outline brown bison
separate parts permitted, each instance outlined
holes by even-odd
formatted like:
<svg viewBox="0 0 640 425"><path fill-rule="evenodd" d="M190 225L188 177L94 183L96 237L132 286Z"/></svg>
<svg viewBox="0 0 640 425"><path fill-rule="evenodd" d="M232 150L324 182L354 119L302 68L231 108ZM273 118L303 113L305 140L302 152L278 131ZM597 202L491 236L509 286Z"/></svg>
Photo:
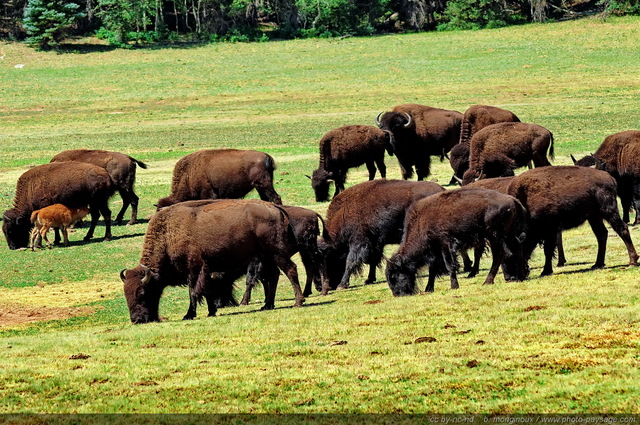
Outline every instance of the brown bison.
<svg viewBox="0 0 640 425"><path fill-rule="evenodd" d="M620 197L623 215L623 219L627 224L630 220L630 210L633 204L637 204L634 200L634 192L633 179L631 169L637 167L632 163L639 160L637 156L629 156L635 151L637 152L635 148L627 148L623 154L623 148L627 146L640 143L640 131L631 130L617 133L606 137L593 155L589 155L577 161L571 156L575 165L582 166L594 166L610 173L616 180L618 184L618 196ZM625 178L622 178L621 169L621 163L624 163L625 173ZM638 224L639 221L637 207L636 209L636 218L633 225Z"/></svg>
<svg viewBox="0 0 640 425"><path fill-rule="evenodd" d="M323 237L328 237L322 216L313 211L305 208L293 206L282 206L282 208L287 214L290 223L292 227L296 243L291 247L293 250L292 255L299 251L306 273L306 282L303 294L305 297L311 295L312 291L312 282L319 293L323 288L323 284L326 285L326 280L323 276L322 260L318 248L318 238L320 235L320 227L318 221L323 222ZM246 291L240 304L246 306L250 302L251 292L257 281L261 276L262 270L262 266L260 262L255 262L249 268ZM326 294L328 288L324 291Z"/></svg>
<svg viewBox="0 0 640 425"><path fill-rule="evenodd" d="M470 142L474 134L483 128L493 124L504 122L520 122L520 119L510 111L493 106L483 105L475 105L468 108L465 112L463 116L461 127L460 143L454 146L449 153L449 161L455 175L451 179L450 184L455 184L461 180L469 167L469 162Z"/></svg>
<svg viewBox="0 0 640 425"><path fill-rule="evenodd" d="M484 178L499 177L514 175L513 169L527 165L531 160L536 167L551 165L547 158L547 149L550 157L554 159L553 137L552 132L539 125L516 122L518 123L499 123L488 126L477 132L471 140L469 162L469 168L464 174L461 184L465 185L475 180Z"/></svg>
<svg viewBox="0 0 640 425"><path fill-rule="evenodd" d="M335 181L335 191L334 196L343 191L348 169L366 164L369 174L369 180L374 180L376 172L376 164L382 178L386 178L386 167L384 162L385 148L391 155L390 133L383 131L376 127L364 125L350 125L334 129L325 134L320 141L319 148L319 167L312 172L311 182L317 202L328 201L330 181Z"/></svg>
<svg viewBox="0 0 640 425"><path fill-rule="evenodd" d="M242 198L252 190L256 189L261 199L282 205L281 199L273 187L273 173L275 169L275 162L271 156L262 152L251 150L221 149L197 151L182 158L174 166L171 194L167 197L160 199L157 204L158 209L180 202L191 200L212 199L233 199Z"/></svg>
<svg viewBox="0 0 640 425"><path fill-rule="evenodd" d="M461 126L460 143L469 143L474 134L485 127L493 124L505 122L520 122L520 119L511 111L493 106L477 104L470 107L464 112Z"/></svg>
<svg viewBox="0 0 640 425"><path fill-rule="evenodd" d="M350 276L361 268L364 263L369 264L369 272L365 284L376 283L376 270L382 259L384 246L388 244L398 244L401 239L406 210L414 201L444 190L440 185L432 182L415 182L399 180L388 180L380 179L357 184L347 189L334 198L328 208L325 222L328 235L319 241L319 246L325 257L326 275L331 289L348 287Z"/></svg>
<svg viewBox="0 0 640 425"><path fill-rule="evenodd" d="M501 177L478 180L465 186L465 188L481 188L494 190L508 195L508 187L515 177L513 175L508 177ZM566 264L566 260L563 248L562 232L560 230L557 235L557 241L558 259L557 266L561 267ZM470 277L477 275L479 264L479 257L476 255L473 268L467 266L470 262L467 257L466 261L463 256L465 267L465 271L471 271Z"/></svg>
<svg viewBox="0 0 640 425"><path fill-rule="evenodd" d="M91 226L84 239L86 241L92 238L100 215L104 217L106 241L111 238L111 212L108 206L109 197L115 192L108 173L102 168L91 164L70 161L53 163L37 166L27 171L20 176L17 182L14 203L14 207L6 211L3 216L3 231L10 249L16 249L28 246L31 225L30 218L33 211L58 203L64 204L72 209L89 205L91 216ZM59 243L59 234L56 233L55 243Z"/></svg>
<svg viewBox="0 0 640 425"><path fill-rule="evenodd" d="M55 228L59 228L62 232L65 246L69 245L68 232L69 227L89 214L89 210L87 207L69 208L62 204L55 204L35 211L31 214L30 221L34 226L31 232L30 239L30 246L33 251L36 245L41 243L36 240L45 240L49 248L51 245L47 237L48 229Z"/></svg>
<svg viewBox="0 0 640 425"><path fill-rule="evenodd" d="M387 281L394 296L412 295L416 292L416 272L425 265L429 265L429 277L425 292L433 292L435 278L447 272L450 276L451 288L458 289L456 252L484 245L488 241L493 257L491 268L483 284L492 284L500 266L504 261L505 279L510 280L524 280L525 272L520 241L524 238L526 222L526 211L519 201L512 197L492 190L476 188L463 188L440 193L420 200L413 204L407 213L402 242L398 250L388 261L386 271Z"/></svg>
<svg viewBox="0 0 640 425"><path fill-rule="evenodd" d="M389 131L392 135L390 143L399 162L403 179L410 179L413 174L413 166L415 166L418 180L423 180L430 174L431 156L439 156L441 160L460 139L462 116L460 112L435 108L416 104L404 104L395 106L390 112L381 112L376 119L376 124L384 131Z"/></svg>
<svg viewBox="0 0 640 425"><path fill-rule="evenodd" d="M245 271L250 262L257 260L262 263L263 275L268 277L268 296L263 309L274 309L275 292L279 271L283 271L292 284L295 296L295 306L302 306L304 299L298 280L296 265L290 258L291 246L296 242L285 211L271 203L255 200L210 200L184 202L162 209L151 218L145 237L140 264L132 269L121 271L120 276L124 283L124 290L132 323L143 323L159 321L158 308L163 289L168 286L184 285L189 286L192 306L198 301L202 288L213 288L206 282L218 273L235 273L239 270ZM209 292L209 299L224 298L219 295L229 293L230 279L219 279L218 283L226 285ZM214 303L209 303L210 314L215 314L216 308Z"/></svg>
<svg viewBox="0 0 640 425"><path fill-rule="evenodd" d="M115 219L116 224L120 225L127 209L131 204L131 218L127 224L135 224L137 220L138 204L139 198L134 191L134 186L136 174L136 166L146 169L147 165L141 161L123 153L100 150L78 149L61 152L52 158L50 162L76 161L93 164L103 168L108 172L112 180L114 187L119 193L123 201L122 207Z"/></svg>
<svg viewBox="0 0 640 425"><path fill-rule="evenodd" d="M607 237L608 233L602 220L606 220L625 243L630 259L630 265L637 265L638 256L632 242L627 225L620 219L616 198L616 182L607 172L591 168L572 166L555 166L529 170L514 178L508 189L508 193L520 200L530 214L529 230L523 248L527 262L538 243L544 244L545 263L541 276L553 274L552 261L558 232L576 227L588 221L596 237L598 244L598 252L596 262L592 268L604 268Z"/></svg>

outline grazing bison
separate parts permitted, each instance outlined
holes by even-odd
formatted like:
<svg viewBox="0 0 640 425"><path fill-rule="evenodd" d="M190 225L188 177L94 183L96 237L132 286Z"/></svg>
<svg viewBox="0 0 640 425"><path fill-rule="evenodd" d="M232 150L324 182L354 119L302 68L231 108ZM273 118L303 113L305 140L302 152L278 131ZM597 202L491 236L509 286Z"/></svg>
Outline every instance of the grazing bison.
<svg viewBox="0 0 640 425"><path fill-rule="evenodd" d="M435 108L416 104L403 104L395 106L390 112L381 112L376 119L376 123L381 130L391 132L391 146L399 162L403 179L410 179L413 174L413 166L415 166L418 180L423 180L430 174L431 156L440 156L441 160L459 140L462 117L460 112Z"/></svg>
<svg viewBox="0 0 640 425"><path fill-rule="evenodd" d="M105 169L111 177L114 189L118 191L123 201L122 207L115 220L116 224L120 225L127 209L131 204L131 218L128 224L135 224L137 220L138 204L139 198L134 191L134 186L136 174L136 166L146 169L146 164L130 156L117 152L113 152L101 150L78 149L64 151L53 157L50 162L76 161L93 164Z"/></svg>
<svg viewBox="0 0 640 425"><path fill-rule="evenodd" d="M614 179L604 171L589 168L573 166L555 166L529 170L514 178L508 189L508 193L520 200L530 214L529 230L523 248L527 262L538 243L544 244L545 263L541 276L553 274L552 261L558 232L576 227L588 221L596 237L598 244L598 254L593 268L603 268L604 264L608 232L602 220L606 220L625 243L630 259L630 265L637 265L638 256L632 242L627 225L620 219L616 198L616 184Z"/></svg>
<svg viewBox="0 0 640 425"><path fill-rule="evenodd" d="M241 198L255 188L262 200L282 204L281 198L273 188L273 173L275 169L275 163L272 157L265 153L252 150L217 149L213 150L201 150L188 155L180 159L174 167L171 194L167 197L160 199L157 204L158 209L180 202L191 200L212 199L234 199Z"/></svg>
<svg viewBox="0 0 640 425"><path fill-rule="evenodd" d="M306 282L303 294L305 297L311 295L312 291L311 287L313 282L317 291L321 292L326 284L326 280L323 276L322 260L318 248L318 238L320 235L319 219L323 224L323 237L328 237L322 216L313 211L305 208L293 206L281 206L286 212L293 230L296 243L291 248L294 250L289 254L293 255L298 251L306 272ZM257 281L261 279L262 266L260 262L254 262L249 268L246 290L240 305L248 305L251 296L251 292ZM325 294L329 288L325 288Z"/></svg>
<svg viewBox="0 0 640 425"><path fill-rule="evenodd" d="M268 295L263 309L274 309L275 290L280 269L286 274L292 284L295 296L295 306L302 306L304 299L298 280L296 265L290 258L291 246L296 242L285 211L271 203L255 200L211 200L184 202L162 209L151 218L145 237L140 264L133 269L121 271L120 276L124 283L124 290L132 323L145 323L159 320L158 309L162 290L168 286L185 285L189 287L193 306L199 300L202 288L213 288L207 281L215 273L231 273L244 272L250 262L257 260L261 262L268 285ZM225 298L219 294L229 294L229 279L221 279L217 282L226 286L218 286L208 299ZM210 314L215 314L216 308L215 303L209 303Z"/></svg>
<svg viewBox="0 0 640 425"><path fill-rule="evenodd" d="M504 261L505 276L506 280L522 280L526 277L520 241L524 236L526 221L526 212L522 204L513 197L491 190L476 188L463 188L437 194L418 201L411 207L407 214L402 242L398 250L388 262L386 272L388 283L394 296L410 295L416 292L416 273L423 265L429 265L429 277L425 292L433 292L435 278L447 271L450 275L451 289L458 289L456 252L485 245L485 241L489 242L493 259L491 268L483 284L492 284L500 266Z"/></svg>
<svg viewBox="0 0 640 425"><path fill-rule="evenodd" d="M463 115L461 127L460 143L469 143L474 134L485 127L493 124L505 122L520 122L520 120L513 112L500 108L487 105L473 105L466 110Z"/></svg>
<svg viewBox="0 0 640 425"><path fill-rule="evenodd" d="M16 249L28 246L31 225L30 218L33 211L58 203L64 204L72 209L89 205L91 216L91 226L84 239L86 241L92 238L100 215L104 217L106 241L111 238L111 212L108 206L108 201L114 190L111 180L107 172L102 168L92 164L71 161L51 163L37 166L27 171L20 176L17 182L14 203L14 207L4 212L3 220L3 231L10 249ZM56 233L55 243L59 243L59 234Z"/></svg>
<svg viewBox="0 0 640 425"><path fill-rule="evenodd" d="M508 176L514 175L513 169L527 165L531 160L536 167L551 165L546 154L548 149L550 158L554 159L553 136L550 131L539 125L517 122L519 123L499 123L488 126L477 132L473 137L471 141L469 161L469 168L464 174L461 184L465 185L477 179Z"/></svg>
<svg viewBox="0 0 640 425"><path fill-rule="evenodd" d="M350 125L331 130L322 137L319 146L319 164L318 169L314 170L311 178L311 182L317 202L328 201L330 180L335 182L335 191L334 196L343 191L348 169L360 166L365 163L369 173L369 180L374 180L376 172L376 164L382 178L386 178L386 167L384 161L385 149L391 154L393 153L390 143L390 133L383 131L376 127L364 125Z"/></svg>
<svg viewBox="0 0 640 425"><path fill-rule="evenodd" d="M634 201L634 195L633 178L629 178L631 163L638 159L636 157L627 157L627 154L622 152L625 146L640 143L640 131L631 130L617 133L606 137L593 155L589 155L577 161L571 156L575 165L582 166L594 166L610 173L616 180L618 184L618 196L620 197L624 222L629 223L630 210ZM626 178L622 178L620 167L622 162L624 162L626 171ZM636 148L630 148L624 151L630 154ZM639 222L637 209L634 224Z"/></svg>
<svg viewBox="0 0 640 425"><path fill-rule="evenodd" d="M325 222L328 236L320 240L319 245L325 257L326 274L330 288L348 288L350 276L361 268L364 263L369 264L369 275L364 284L376 283L376 270L382 259L384 245L400 243L406 210L414 201L444 190L440 185L432 182L414 182L399 180L388 180L380 179L357 184L347 189L334 198L328 208Z"/></svg>
<svg viewBox="0 0 640 425"><path fill-rule="evenodd" d="M47 237L47 234L50 228L60 228L63 235L64 241L64 245L68 246L69 242L67 229L73 224L80 220L90 213L88 207L70 208L62 204L55 204L35 211L31 214L30 221L34 226L31 232L30 239L30 246L33 251L37 240L45 240L49 248L51 245Z"/></svg>

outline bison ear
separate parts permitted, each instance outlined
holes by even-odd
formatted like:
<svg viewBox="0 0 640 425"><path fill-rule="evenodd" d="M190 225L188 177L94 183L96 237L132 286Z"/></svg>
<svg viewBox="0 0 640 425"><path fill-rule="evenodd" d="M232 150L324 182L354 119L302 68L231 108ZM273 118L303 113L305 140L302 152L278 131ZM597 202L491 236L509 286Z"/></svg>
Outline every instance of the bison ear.
<svg viewBox="0 0 640 425"><path fill-rule="evenodd" d="M577 161L573 155L571 154L570 153L570 157L572 160L574 165L577 165Z"/></svg>

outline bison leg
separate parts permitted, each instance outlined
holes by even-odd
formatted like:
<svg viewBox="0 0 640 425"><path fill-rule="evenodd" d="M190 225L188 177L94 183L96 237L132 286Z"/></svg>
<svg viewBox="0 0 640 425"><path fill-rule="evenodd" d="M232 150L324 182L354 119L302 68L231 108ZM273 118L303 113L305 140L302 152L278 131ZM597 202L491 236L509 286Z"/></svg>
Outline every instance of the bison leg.
<svg viewBox="0 0 640 425"><path fill-rule="evenodd" d="M557 232L550 232L544 236L543 241L543 247L545 258L545 262L541 276L545 276L553 274L553 268L552 264L557 242Z"/></svg>
<svg viewBox="0 0 640 425"><path fill-rule="evenodd" d="M495 240L490 241L490 246L492 254L492 263L488 274L483 284L484 285L493 284L498 270L504 259L505 253L502 241L494 239Z"/></svg>
<svg viewBox="0 0 640 425"><path fill-rule="evenodd" d="M375 165L374 160L368 160L370 161L366 161L366 167L368 171L368 178L370 181L375 179L375 174L376 176L377 169Z"/></svg>
<svg viewBox="0 0 640 425"><path fill-rule="evenodd" d="M126 189L120 189L119 193L123 201L123 205L118 214L115 221L117 225L121 225L124 215L129 206L131 206L131 220L126 224L131 225L136 224L137 218L137 214L139 198L133 191L130 187Z"/></svg>
<svg viewBox="0 0 640 425"><path fill-rule="evenodd" d="M632 195L634 210L635 208L635 219L632 225L634 226L640 224L640 212L639 214L640 208L640 179L634 179L632 184L633 188L633 197Z"/></svg>
<svg viewBox="0 0 640 425"><path fill-rule="evenodd" d="M108 201L106 200L98 204L94 204L90 205L91 221L89 230L84 238L84 241L88 241L92 238L99 218L102 213L105 225L105 240L110 240L112 235L111 234L111 212L108 206Z"/></svg>
<svg viewBox="0 0 640 425"><path fill-rule="evenodd" d="M479 272L480 262L482 255L484 251L484 247L485 246L482 245L474 247L474 261L468 276L470 278L475 277Z"/></svg>
<svg viewBox="0 0 640 425"><path fill-rule="evenodd" d="M615 212L611 213L607 216L605 216L605 220L609 223L614 230L623 241L627 249L630 261L630 266L637 266L638 258L639 258L632 241L630 235L627 225L621 220L617 210Z"/></svg>
<svg viewBox="0 0 640 425"><path fill-rule="evenodd" d="M417 163L416 166L417 179L420 181L426 179L430 174L431 159L429 155L425 155L422 159L421 157L419 163Z"/></svg>
<svg viewBox="0 0 640 425"><path fill-rule="evenodd" d="M566 264L566 260L564 252L563 245L562 232L558 230L557 237L557 241L556 241L558 257L557 267L562 267Z"/></svg>
<svg viewBox="0 0 640 425"><path fill-rule="evenodd" d="M349 287L350 276L360 269L366 257L366 247L359 245L353 246L353 245L349 247L349 252L346 261L345 270L338 288L344 289Z"/></svg>
<svg viewBox="0 0 640 425"><path fill-rule="evenodd" d="M608 233L606 228L602 220L598 217L596 218L589 218L588 220L593 232L597 239L598 251L596 261L592 268L595 269L602 268L605 266L605 262L606 246Z"/></svg>
<svg viewBox="0 0 640 425"><path fill-rule="evenodd" d="M297 268L294 262L290 258L282 257L275 258L277 267L284 272L287 277L291 283L294 292L295 300L294 307L300 307L304 304L305 299L302 293L298 278ZM275 298L275 288L273 291L273 295Z"/></svg>
<svg viewBox="0 0 640 425"><path fill-rule="evenodd" d="M449 247L445 247L442 252L443 259L450 276L451 285L451 289L458 289L459 287L457 276L457 264L456 259L454 254Z"/></svg>
<svg viewBox="0 0 640 425"><path fill-rule="evenodd" d="M345 190L344 183L345 185L346 177L346 170L339 170L335 172L334 177L335 175L334 180L335 188L334 197L338 195L341 192Z"/></svg>
<svg viewBox="0 0 640 425"><path fill-rule="evenodd" d="M187 283L189 290L189 296L190 302L188 310L182 320L193 320L197 314L197 306L201 299L201 294L197 292L197 288L201 290L206 290L206 283L204 282L205 276L205 267L200 267L198 274L193 272L194 268L190 268L187 278ZM211 305L208 301L208 307L211 312ZM215 303L212 303L214 310L215 312Z"/></svg>
<svg viewBox="0 0 640 425"><path fill-rule="evenodd" d="M68 232L67 227L62 225L61 230L63 237L64 242L64 246L68 246L69 245Z"/></svg>
<svg viewBox="0 0 640 425"><path fill-rule="evenodd" d="M384 162L384 150L381 155L377 158L375 160L375 165L377 165L377 167L380 173L381 178L386 178L386 166Z"/></svg>
<svg viewBox="0 0 640 425"><path fill-rule="evenodd" d="M427 285L426 284L425 291L427 293L433 293L434 291L434 286L436 275L435 270L434 272L434 267L430 266L429 267L429 273Z"/></svg>
<svg viewBox="0 0 640 425"><path fill-rule="evenodd" d="M246 287L245 292L241 301L239 305L248 305L250 301L253 288L254 288L262 271L262 265L259 261L254 261L249 264L247 271L246 282ZM265 295L266 299L268 288L264 287Z"/></svg>
<svg viewBox="0 0 640 425"><path fill-rule="evenodd" d="M459 252L463 262L463 272L471 272L472 268L473 268L473 264L468 254L467 250L462 250L464 251Z"/></svg>
<svg viewBox="0 0 640 425"><path fill-rule="evenodd" d="M61 241L59 228L55 227L54 230L54 245L59 245ZM47 230L48 232L48 227ZM47 242L48 244L48 239Z"/></svg>
<svg viewBox="0 0 640 425"><path fill-rule="evenodd" d="M317 267L312 255L305 251L300 251L300 255L303 265L305 269L306 276L306 280L305 287L303 292L303 296L307 297L312 294L312 283L314 283L318 291L321 291L321 282L318 274Z"/></svg>
<svg viewBox="0 0 640 425"><path fill-rule="evenodd" d="M366 285L371 284L375 284L377 279L376 280L376 275L377 269L380 264L382 260L382 253L378 252L371 252L369 258L367 262L369 265L369 271L368 276L364 283Z"/></svg>

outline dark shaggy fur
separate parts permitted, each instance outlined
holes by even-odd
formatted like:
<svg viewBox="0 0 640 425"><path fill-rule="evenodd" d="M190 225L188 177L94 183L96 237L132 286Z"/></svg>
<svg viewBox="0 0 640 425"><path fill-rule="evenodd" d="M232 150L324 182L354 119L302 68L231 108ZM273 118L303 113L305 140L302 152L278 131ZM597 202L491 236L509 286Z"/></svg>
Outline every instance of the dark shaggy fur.
<svg viewBox="0 0 640 425"><path fill-rule="evenodd" d="M525 272L520 241L526 228L526 211L519 201L512 197L492 190L472 188L463 188L437 194L418 201L412 206L407 214L402 242L398 250L388 262L386 272L388 283L394 296L410 295L416 292L416 272L425 265L429 265L429 279L425 292L433 292L435 278L448 271L452 289L458 289L456 252L481 246L488 240L493 259L490 270L484 284L492 284L500 266L504 260L505 276L507 280L521 280L525 278Z"/></svg>
<svg viewBox="0 0 640 425"><path fill-rule="evenodd" d="M130 156L117 152L113 152L101 150L77 149L64 151L53 157L50 162L75 161L93 164L103 168L108 172L114 186L114 189L118 191L123 201L122 207L115 220L116 224L120 225L127 208L131 205L132 214L128 224L135 224L137 220L138 203L139 198L134 191L134 186L136 174L136 166L146 169L146 164Z"/></svg>
<svg viewBox="0 0 640 425"><path fill-rule="evenodd" d="M413 166L415 166L418 180L423 180L430 174L431 156L439 156L441 160L459 140L462 117L460 112L435 108L414 104L402 104L394 107L392 111L379 114L376 123L381 129L392 133L391 145L399 162L403 179L410 179L413 174Z"/></svg>
<svg viewBox="0 0 640 425"><path fill-rule="evenodd" d="M577 161L574 160L575 165L588 167L593 166L608 172L615 178L618 184L618 196L620 197L624 223L630 222L630 210L633 205L636 210L636 217L633 225L638 224L639 221L637 203L638 195L636 194L637 190L634 186L634 179L632 170L635 166L631 164L636 161L640 161L637 156L628 156L637 153L636 148L622 149L629 145L634 145L640 143L640 131L631 130L614 134L606 137L593 155L589 155ZM625 178L622 178L621 167L625 167Z"/></svg>
<svg viewBox="0 0 640 425"><path fill-rule="evenodd" d="M508 189L508 193L520 200L530 213L530 225L524 245L525 260L528 260L536 246L540 243L544 245L545 261L542 276L552 274L552 260L558 232L576 227L588 221L598 241L598 254L593 268L604 268L607 237L608 232L602 221L606 220L625 243L630 259L630 265L637 265L638 256L632 242L627 225L620 219L616 197L616 184L614 179L604 171L589 168L573 166L554 166L530 170L514 178Z"/></svg>
<svg viewBox="0 0 640 425"><path fill-rule="evenodd" d="M461 127L460 143L469 143L474 134L486 126L503 122L520 122L520 120L513 112L500 108L487 105L473 105L466 110L463 115Z"/></svg>
<svg viewBox="0 0 640 425"><path fill-rule="evenodd" d="M92 238L96 225L101 214L105 223L105 239L111 239L111 212L108 206L109 197L115 192L108 173L102 168L91 164L76 162L59 162L37 166L27 171L20 176L17 182L14 203L14 207L4 212L3 220L3 231L10 249L16 249L28 246L31 223L30 216L33 211L58 203L65 205L70 208L77 208L89 205L91 216L91 226L84 239L86 241ZM54 243L59 243L60 239L57 231Z"/></svg>
<svg viewBox="0 0 640 425"><path fill-rule="evenodd" d="M276 192L273 186L273 173L275 169L275 162L271 156L262 152L250 150L222 149L197 151L182 158L174 166L171 194L167 197L160 199L157 204L158 209L177 203L190 200L211 199L237 199L243 197L252 190L256 189L262 200L282 204L281 198Z"/></svg>
<svg viewBox="0 0 640 425"><path fill-rule="evenodd" d="M376 270L382 259L384 245L400 242L406 210L414 201L444 190L440 185L432 182L414 182L399 180L387 180L381 179L358 184L347 189L333 199L327 210L326 225L328 235L318 243L325 255L326 269L330 288L348 287L350 276L359 271L364 263L369 264L369 275L364 283L374 283L376 279Z"/></svg>
<svg viewBox="0 0 640 425"><path fill-rule="evenodd" d="M295 250L289 254L293 255L298 251L305 269L307 278L303 294L306 297L312 294L312 281L317 291L326 294L328 290L327 281L323 276L322 258L318 250L318 238L320 235L320 227L318 221L323 222L323 237L328 237L322 216L313 211L305 208L293 206L282 206L283 210L286 211L296 241L296 245L291 247ZM261 275L262 269L261 263L255 262L249 268L246 284L246 290L240 305L248 305L251 297L251 292L258 280L263 280Z"/></svg>
<svg viewBox="0 0 640 425"><path fill-rule="evenodd" d="M273 309L279 269L283 271L292 284L295 296L295 306L302 306L304 299L298 280L296 265L290 258L291 246L296 243L286 213L279 207L271 203L255 200L220 200L216 201L193 201L181 203L162 209L150 220L144 241L140 264L132 269L121 271L121 277L132 323L159 321L158 308L163 289L168 286L185 285L190 288L191 303L194 307L203 294L195 289L212 287L205 280L214 277L214 273L231 273L244 272L251 261L257 260L261 262L268 282L268 296L265 301L265 309ZM210 315L216 313L215 303L208 299ZM221 289L213 297L220 297L230 291ZM222 283L228 285L229 279L221 279ZM185 319L191 318L189 312Z"/></svg>
<svg viewBox="0 0 640 425"><path fill-rule="evenodd" d="M515 175L513 170L526 165L532 161L536 168L551 165L547 158L547 149L550 156L553 160L554 154L552 133L543 127L535 124L519 123L498 123L486 127L476 133L471 140L469 163L469 169L463 174L462 185L466 185L477 179Z"/></svg>
<svg viewBox="0 0 640 425"><path fill-rule="evenodd" d="M328 201L330 180L335 182L335 191L334 196L343 191L348 169L360 166L365 164L369 172L369 180L374 180L376 172L376 164L382 178L386 178L386 167L384 162L385 148L391 155L390 133L384 132L376 127L364 125L352 125L341 127L330 131L323 136L319 144L319 164L318 169L314 170L311 178L311 182L317 202Z"/></svg>

